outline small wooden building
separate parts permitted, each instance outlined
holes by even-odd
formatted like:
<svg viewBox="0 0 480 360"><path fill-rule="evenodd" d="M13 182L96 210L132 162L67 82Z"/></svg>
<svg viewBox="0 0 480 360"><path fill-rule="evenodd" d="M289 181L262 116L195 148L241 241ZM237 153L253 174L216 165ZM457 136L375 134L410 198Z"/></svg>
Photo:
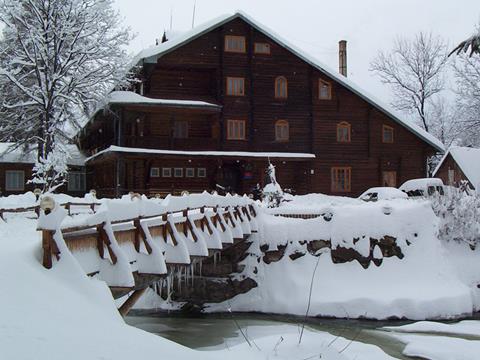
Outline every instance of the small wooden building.
<svg viewBox="0 0 480 360"><path fill-rule="evenodd" d="M96 113L78 135L79 145L88 155L88 184L102 195L117 196L129 191L136 191L148 194L171 192L212 190L222 188L241 193L250 191L258 184L263 185L268 160L275 164L279 183L285 188L289 188L300 194L311 192L355 196L370 187L382 185L396 186L409 179L426 176L426 157L443 150L443 145L428 133L394 114L389 108L375 100L346 78L346 42L340 42L340 74L333 71L242 12L238 12L199 26L184 34L141 52L136 58L140 80L130 91L114 91L106 100L106 107Z"/></svg>
<svg viewBox="0 0 480 360"><path fill-rule="evenodd" d="M36 160L36 151L26 153L21 149L10 150L14 143L0 143L0 195L5 196L23 193L27 191L33 191L36 186L27 182L32 178L32 170ZM68 145L67 149L69 153L68 162L69 170L67 183L58 189L59 192L67 193L73 196L84 196L86 189L85 162L85 158L75 145Z"/></svg>
<svg viewBox="0 0 480 360"><path fill-rule="evenodd" d="M474 190L478 190L480 187L480 149L476 148L452 146L446 153L434 171L433 176L439 178L441 178L444 184L458 187L462 181L467 181L469 186Z"/></svg>

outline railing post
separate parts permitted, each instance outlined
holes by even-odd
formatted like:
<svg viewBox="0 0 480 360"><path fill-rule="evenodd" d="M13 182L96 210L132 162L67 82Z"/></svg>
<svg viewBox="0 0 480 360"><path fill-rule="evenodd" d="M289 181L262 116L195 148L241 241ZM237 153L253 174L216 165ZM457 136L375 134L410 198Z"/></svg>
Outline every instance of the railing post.
<svg viewBox="0 0 480 360"><path fill-rule="evenodd" d="M56 255L55 256L58 261L60 258L60 252L58 247L52 235L56 232L53 230L42 230L42 239L43 259L42 263L45 268L50 269L52 268L52 255Z"/></svg>

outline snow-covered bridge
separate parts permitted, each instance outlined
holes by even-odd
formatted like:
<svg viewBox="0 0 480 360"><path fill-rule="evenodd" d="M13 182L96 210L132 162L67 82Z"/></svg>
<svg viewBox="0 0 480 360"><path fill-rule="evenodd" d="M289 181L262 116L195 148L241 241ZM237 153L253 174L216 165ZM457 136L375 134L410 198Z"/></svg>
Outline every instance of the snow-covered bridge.
<svg viewBox="0 0 480 360"><path fill-rule="evenodd" d="M194 270L195 266L205 259L215 256L228 248L245 241L252 233L258 230L256 219L258 209L252 200L247 197L213 195L205 193L182 196L168 196L164 199L149 199L139 195L103 201L96 211L68 217L64 207L45 201L40 212L37 229L42 232L43 264L46 268L51 268L64 256L74 256L85 273L105 281L110 288L114 297L119 298L133 291L133 293L120 309L123 314L127 312L148 286L156 284L170 274L183 274L186 279Z"/></svg>

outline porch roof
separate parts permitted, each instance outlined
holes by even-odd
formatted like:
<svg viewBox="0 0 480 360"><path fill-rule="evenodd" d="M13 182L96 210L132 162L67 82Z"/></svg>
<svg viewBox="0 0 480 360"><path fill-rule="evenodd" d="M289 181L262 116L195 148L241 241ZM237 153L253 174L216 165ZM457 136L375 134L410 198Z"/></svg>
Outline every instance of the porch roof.
<svg viewBox="0 0 480 360"><path fill-rule="evenodd" d="M146 97L130 91L112 91L107 97L104 105L119 105L146 106L165 107L209 109L219 111L223 107L220 105L203 101L193 100L169 99L159 99Z"/></svg>
<svg viewBox="0 0 480 360"><path fill-rule="evenodd" d="M315 155L311 153L274 152L257 152L235 151L193 151L171 150L151 149L141 148L121 147L112 145L107 148L86 159L87 162L91 161L103 155L114 153L127 153L132 154L153 155L176 156L187 156L210 157L250 158L260 158L267 159L265 158L286 159L299 159L303 160L314 159Z"/></svg>

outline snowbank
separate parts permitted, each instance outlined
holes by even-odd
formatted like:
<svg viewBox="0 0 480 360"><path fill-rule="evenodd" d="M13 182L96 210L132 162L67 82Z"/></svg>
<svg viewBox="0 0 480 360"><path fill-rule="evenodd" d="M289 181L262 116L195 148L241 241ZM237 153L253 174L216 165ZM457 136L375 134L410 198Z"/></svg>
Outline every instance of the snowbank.
<svg viewBox="0 0 480 360"><path fill-rule="evenodd" d="M322 354L322 359L333 360L356 360L388 359L387 355L375 346L354 342L325 333L306 330L301 346L298 345L298 327L277 327L257 335L259 349L249 347L246 342L227 349L221 347L202 352L192 350L155 335L150 334L126 325L116 310L111 294L105 283L86 276L74 258L65 251L52 269L48 270L41 266L40 238L35 230L37 221L18 215L10 217L8 223L0 222L0 278L3 294L0 298L0 358L15 360L48 359L52 360L77 359L131 360L141 355L142 359L193 359L242 359L267 359L274 355L279 359L291 359L293 354L302 358ZM256 332L249 328L249 334Z"/></svg>
<svg viewBox="0 0 480 360"><path fill-rule="evenodd" d="M437 221L429 202L398 199L390 202L386 201L359 204L345 201L344 205L328 207L333 216L329 221L322 217L307 220L272 217L265 214L259 222L262 226L259 234L254 236L254 242L250 250L250 255L244 262L246 269L239 277L251 277L260 285L246 294L239 295L225 304L211 304L208 311L223 311L230 307L234 311L254 311L305 315L307 307L312 276L315 271L309 315L314 316L330 316L346 318L357 318L361 317L379 319L397 318L422 319L449 318L470 314L478 308L478 293L472 277L469 281L457 273L445 249L436 237ZM384 257L381 266L370 265L366 270L356 261L339 264L333 264L329 248L320 249L320 257L309 255L305 246L298 243L303 240L330 240L332 249L339 247L350 248L366 257L371 252L369 238L379 239L386 235L396 238L396 244L401 248L404 258ZM261 259L260 245L268 245L268 250L275 250L281 245L286 245L285 254L281 260L267 265ZM289 255L297 252L307 254L293 261ZM373 248L374 258L382 258L378 250Z"/></svg>

